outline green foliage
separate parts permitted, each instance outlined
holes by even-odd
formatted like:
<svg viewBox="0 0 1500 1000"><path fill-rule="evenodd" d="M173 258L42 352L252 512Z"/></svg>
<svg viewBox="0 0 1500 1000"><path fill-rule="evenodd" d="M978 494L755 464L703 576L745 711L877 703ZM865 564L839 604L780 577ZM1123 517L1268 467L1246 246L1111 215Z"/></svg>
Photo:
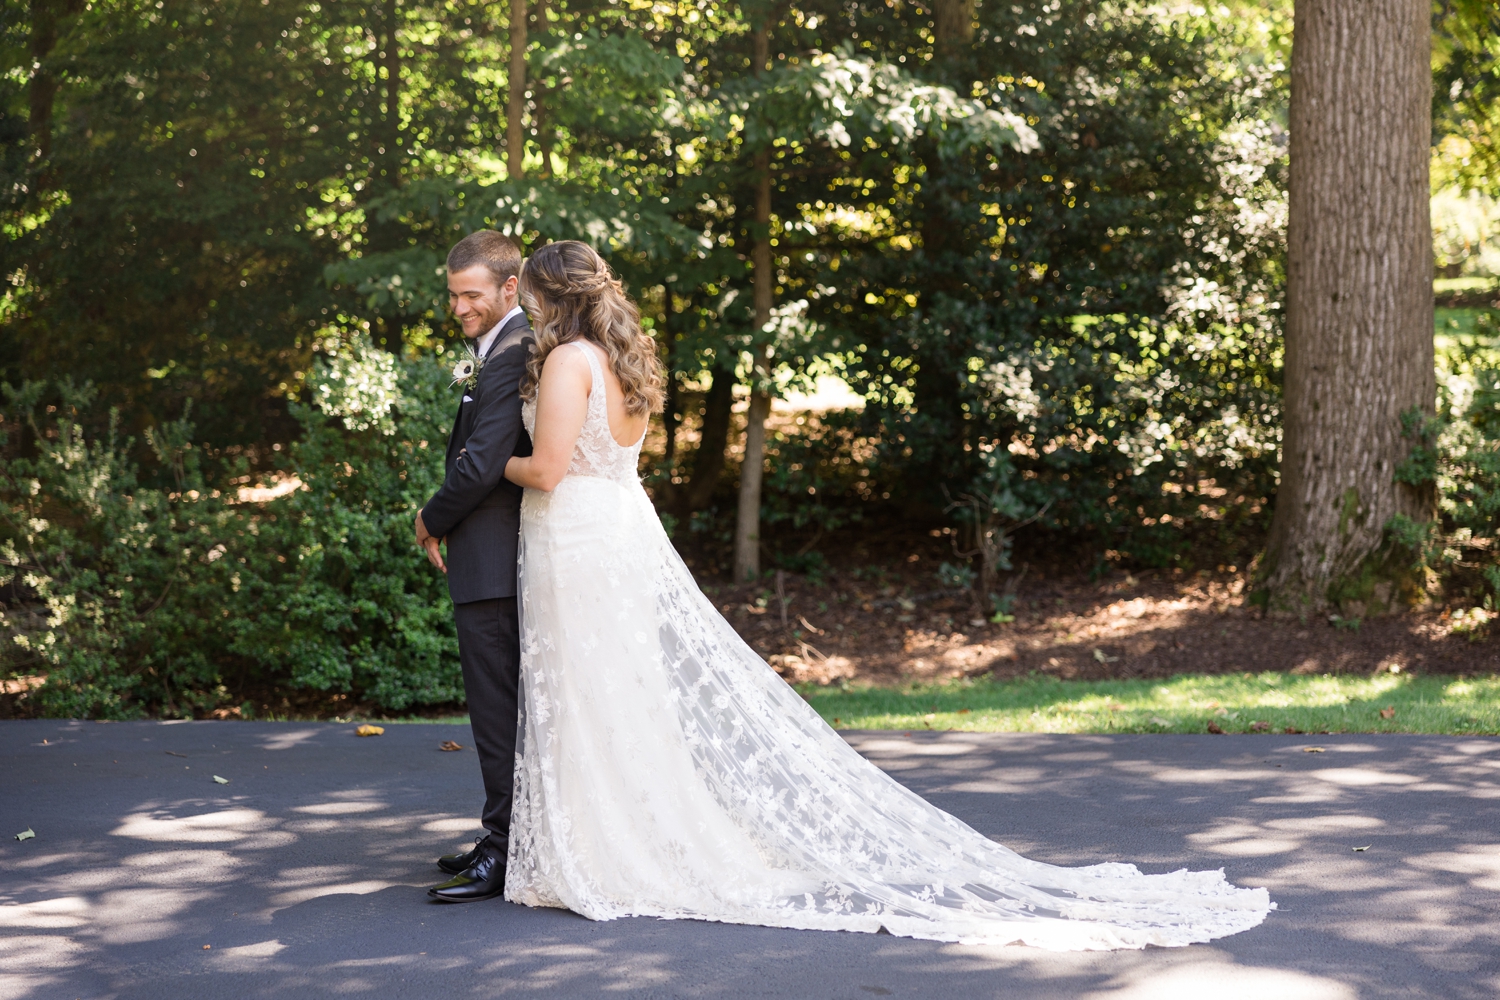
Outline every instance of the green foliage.
<svg viewBox="0 0 1500 1000"><path fill-rule="evenodd" d="M1434 189L1450 186L1500 196L1500 8L1488 0L1442 0L1434 3L1433 116L1435 138Z"/></svg>
<svg viewBox="0 0 1500 1000"><path fill-rule="evenodd" d="M276 569L242 585L239 597L249 612L236 631L234 651L265 673L283 672L294 687L356 694L389 710L462 701L463 693L450 607L443 578L417 556L413 540L415 513L441 483L444 451L454 401L445 370L430 356L395 358L372 347L364 337L356 337L317 364L309 389L322 405L294 404L293 411L304 431L291 450L289 470L302 487L266 509L270 522L260 529L257 545L275 553Z"/></svg>
<svg viewBox="0 0 1500 1000"><path fill-rule="evenodd" d="M219 666L226 647L223 633L234 610L221 598L230 592L235 566L221 540L231 535L235 516L222 499L204 491L196 449L186 443L191 427L184 422L156 429L151 438L162 461L178 478L171 491L143 486L111 419L107 435L90 440L77 421L95 402L94 390L65 381L56 387L61 403L55 415L38 414L45 385L34 382L6 390L9 459L0 466L0 511L4 534L0 585L26 587L46 609L43 628L16 635L4 655L9 668L47 672L48 682L33 696L46 713L69 716L128 717L146 712L185 716L214 705L219 694ZM19 454L19 437L28 438L34 454Z"/></svg>
<svg viewBox="0 0 1500 1000"><path fill-rule="evenodd" d="M1493 603L1500 587L1500 469L1500 362L1486 333L1495 327L1493 312L1479 322L1481 337L1451 345L1439 355L1439 408L1435 417L1414 410L1403 415L1403 430L1412 445L1408 459L1396 470L1396 479L1420 489L1433 489L1437 497L1437 518L1423 522L1398 514L1385 527L1391 542L1410 555L1413 569L1430 571L1453 594Z"/></svg>
<svg viewBox="0 0 1500 1000"><path fill-rule="evenodd" d="M0 468L0 508L5 530L3 583L32 594L47 610L40 628L7 618L6 671L45 671L48 680L34 697L46 713L75 716L194 715L235 702L241 692L296 688L345 693L389 711L463 700L447 587L413 548L411 518L439 483L452 400L442 366L430 355L395 358L356 335L343 344L328 340L311 378L310 401L293 406L303 431L283 472L293 491L268 502L250 503L206 486L187 420L151 429L151 445L178 480L169 491L144 486L128 454L130 443L114 434L91 440L75 421L92 404L94 392L65 383L55 388L65 402L56 416L37 414L47 387L35 382L8 392L9 456ZM241 478L242 466L220 471L224 482Z"/></svg>

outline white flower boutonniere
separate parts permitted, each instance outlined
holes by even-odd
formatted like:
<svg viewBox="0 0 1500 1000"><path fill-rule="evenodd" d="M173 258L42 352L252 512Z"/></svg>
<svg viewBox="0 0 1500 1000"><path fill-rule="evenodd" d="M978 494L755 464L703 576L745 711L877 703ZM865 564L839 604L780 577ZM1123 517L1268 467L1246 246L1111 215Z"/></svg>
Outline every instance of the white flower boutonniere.
<svg viewBox="0 0 1500 1000"><path fill-rule="evenodd" d="M452 370L452 386L462 386L465 391L472 391L477 383L478 375L484 364L484 358L471 353L468 357L463 358L456 363Z"/></svg>

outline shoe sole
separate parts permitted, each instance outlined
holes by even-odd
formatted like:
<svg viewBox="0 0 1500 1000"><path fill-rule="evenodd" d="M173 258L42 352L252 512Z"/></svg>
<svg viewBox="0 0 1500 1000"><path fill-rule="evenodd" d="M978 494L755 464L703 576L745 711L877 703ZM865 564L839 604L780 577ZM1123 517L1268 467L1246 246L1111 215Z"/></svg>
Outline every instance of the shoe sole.
<svg viewBox="0 0 1500 1000"><path fill-rule="evenodd" d="M429 896L443 903L462 903L487 900L503 895L504 887L494 892L480 896L472 896L459 898L443 896L436 893L430 889L428 891Z"/></svg>

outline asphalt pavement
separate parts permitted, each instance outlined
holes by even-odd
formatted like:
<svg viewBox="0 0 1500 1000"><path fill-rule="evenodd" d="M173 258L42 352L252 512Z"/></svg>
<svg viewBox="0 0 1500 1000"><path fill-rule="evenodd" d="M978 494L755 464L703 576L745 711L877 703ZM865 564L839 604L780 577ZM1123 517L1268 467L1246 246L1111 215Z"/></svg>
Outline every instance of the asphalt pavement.
<svg viewBox="0 0 1500 1000"><path fill-rule="evenodd" d="M0 721L0 1000L363 997L400 998L579 997L865 1000L875 997L1167 1000L1370 1000L1389 997L1500 998L1500 738L1398 736L1118 736L849 732L849 742L893 776L986 834L1038 860L1060 865L1130 860L1149 872L1222 867L1236 884L1268 887L1279 908L1257 929L1206 945L1130 952L1056 954L1023 947L975 948L872 935L795 931L644 919L594 923L560 910L533 910L498 901L449 906L428 901L436 854L466 847L477 833L480 786L469 730L461 725L387 725L383 736L356 738L353 725L287 723ZM440 752L444 739L466 748Z"/></svg>

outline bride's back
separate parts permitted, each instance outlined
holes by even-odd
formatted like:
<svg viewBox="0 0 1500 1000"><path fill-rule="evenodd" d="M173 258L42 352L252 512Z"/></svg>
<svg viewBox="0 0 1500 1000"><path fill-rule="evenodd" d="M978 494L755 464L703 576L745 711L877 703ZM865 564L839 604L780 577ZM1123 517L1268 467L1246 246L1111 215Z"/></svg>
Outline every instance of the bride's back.
<svg viewBox="0 0 1500 1000"><path fill-rule="evenodd" d="M572 341L593 357L599 363L594 372L595 383L590 393L598 391L598 380L602 379L604 384L606 416L611 437L616 444L623 448L629 448L639 443L645 434L649 421L649 413L631 414L627 408L624 391L619 378L611 369L607 354L599 345L587 340Z"/></svg>

